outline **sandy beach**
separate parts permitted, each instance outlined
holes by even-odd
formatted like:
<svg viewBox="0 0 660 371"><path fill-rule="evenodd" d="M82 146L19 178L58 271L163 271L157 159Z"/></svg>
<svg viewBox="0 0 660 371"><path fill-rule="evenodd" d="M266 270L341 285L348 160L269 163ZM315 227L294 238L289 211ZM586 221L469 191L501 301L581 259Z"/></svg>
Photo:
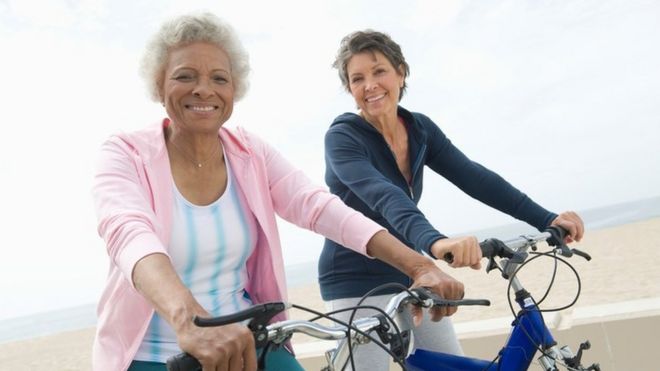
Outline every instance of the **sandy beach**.
<svg viewBox="0 0 660 371"><path fill-rule="evenodd" d="M577 256L569 261L580 274L582 286L581 295L575 307L581 307L646 298L660 297L660 272L657 268L660 263L660 217L639 222L598 230L589 230L583 241L572 246L590 253L593 259L590 263ZM69 371L90 369L91 345L95 329L90 328L37 338L0 344L0 370L56 370ZM466 298L488 298L493 304L489 307L476 307L462 308L453 318L455 322L460 322L506 316L510 313L506 299L507 282L494 271L487 275L484 270L474 271L467 269L455 270L439 264L466 285ZM568 268L559 265L555 286L541 307L546 308L558 307L570 303L575 295L577 286L573 273ZM526 287L537 297L542 296L549 282L553 268L550 259L539 259L522 272L520 276ZM290 290L290 302L322 311L324 307L316 283ZM291 318L309 318L308 314L292 310ZM308 341L303 337L296 336L293 343ZM539 246L542 251L544 246Z"/></svg>

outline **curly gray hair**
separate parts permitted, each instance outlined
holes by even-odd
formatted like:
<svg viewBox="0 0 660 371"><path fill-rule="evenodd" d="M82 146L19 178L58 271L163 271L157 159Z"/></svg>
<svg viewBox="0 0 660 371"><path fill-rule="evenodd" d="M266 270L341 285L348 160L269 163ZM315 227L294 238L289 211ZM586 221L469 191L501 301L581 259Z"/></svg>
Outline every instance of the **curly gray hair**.
<svg viewBox="0 0 660 371"><path fill-rule="evenodd" d="M246 95L249 85L247 78L250 70L248 54L231 26L213 14L206 12L178 16L163 23L160 28L148 43L141 62L140 73L146 83L151 98L160 103L159 84L162 80L169 53L173 47L190 44L196 42L207 42L218 46L227 53L231 64L231 73L234 84L234 98L236 102Z"/></svg>
<svg viewBox="0 0 660 371"><path fill-rule="evenodd" d="M341 81L346 90L350 93L349 78L348 79L347 65L353 56L365 52L369 52L373 53L377 51L383 54L394 67L398 70L401 66L404 79L404 83L400 92L399 101L403 96L407 87L405 79L410 73L409 65L407 63L399 45L392 40L390 36L384 33L367 29L369 30L357 31L345 36L342 40L334 62L333 67L337 69Z"/></svg>

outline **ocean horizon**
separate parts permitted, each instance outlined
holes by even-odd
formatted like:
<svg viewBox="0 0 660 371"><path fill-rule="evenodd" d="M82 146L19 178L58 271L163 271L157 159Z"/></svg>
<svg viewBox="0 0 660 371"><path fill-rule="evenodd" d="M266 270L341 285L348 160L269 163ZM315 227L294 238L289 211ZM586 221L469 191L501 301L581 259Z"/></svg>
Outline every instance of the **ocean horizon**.
<svg viewBox="0 0 660 371"><path fill-rule="evenodd" d="M53 310L49 310L30 315L8 318L0 320L0 343L21 340L92 327L96 325L96 302ZM587 230L596 230L651 219L660 216L660 196L585 210L578 211L584 220ZM522 222L519 222L455 234L457 235L475 235L478 239L495 238L506 239L520 235L536 232L534 228ZM305 262L285 265L288 287L294 288L310 284L316 281L317 259Z"/></svg>

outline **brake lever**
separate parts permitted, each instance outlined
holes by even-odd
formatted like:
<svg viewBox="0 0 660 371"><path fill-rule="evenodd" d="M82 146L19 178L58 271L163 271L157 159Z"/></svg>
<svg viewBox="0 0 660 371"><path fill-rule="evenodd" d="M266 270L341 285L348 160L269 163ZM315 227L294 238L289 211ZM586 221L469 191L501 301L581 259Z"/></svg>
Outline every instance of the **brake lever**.
<svg viewBox="0 0 660 371"><path fill-rule="evenodd" d="M491 258L488 258L488 263L486 267L486 273L488 273L493 270L497 268L498 268L498 266L494 258L493 257L489 257Z"/></svg>
<svg viewBox="0 0 660 371"><path fill-rule="evenodd" d="M417 287L410 290L416 295L416 298L410 301L409 302L409 303L416 304L423 304L428 303L428 302L433 300L434 297L438 297L427 287Z"/></svg>
<svg viewBox="0 0 660 371"><path fill-rule="evenodd" d="M268 341L268 336L267 327L266 327L273 317L288 308L283 302L273 302L271 303L265 303L266 307L261 315L254 317L248 324L248 326L253 333L255 341L256 348L264 347Z"/></svg>
<svg viewBox="0 0 660 371"><path fill-rule="evenodd" d="M434 300L434 305L455 306L490 306L491 302L487 299L468 299L452 300L448 300L442 299L442 303L436 303Z"/></svg>
<svg viewBox="0 0 660 371"><path fill-rule="evenodd" d="M516 263L518 264L524 262L527 258L528 254L525 252L521 252L515 251L508 247L503 241L494 238L490 238L479 243L480 249L481 247L483 257L487 258L488 262L486 268L486 274L498 267L495 257L505 258L512 263ZM454 257L451 252L446 252L442 258L449 264L453 263Z"/></svg>
<svg viewBox="0 0 660 371"><path fill-rule="evenodd" d="M582 257L588 261L590 261L592 258L589 254L580 250L573 248L572 251L574 254Z"/></svg>
<svg viewBox="0 0 660 371"><path fill-rule="evenodd" d="M467 305L471 306L473 305L490 306L490 301L486 299L467 299L451 300L445 299L436 294L426 287L419 287L411 290L417 294L419 300L423 302L431 301L433 306L462 306Z"/></svg>
<svg viewBox="0 0 660 371"><path fill-rule="evenodd" d="M269 302L256 305L244 311L239 312L235 314L212 318L206 318L195 316L193 321L197 326L204 327L211 327L224 325L232 323L240 322L244 320L251 319L247 325L253 333L257 348L265 346L267 342L267 334L266 327L270 321L274 316L287 309L287 305L282 302Z"/></svg>
<svg viewBox="0 0 660 371"><path fill-rule="evenodd" d="M559 252L560 255L567 257L571 257L573 256L573 252L567 245L563 244L556 247L555 250Z"/></svg>

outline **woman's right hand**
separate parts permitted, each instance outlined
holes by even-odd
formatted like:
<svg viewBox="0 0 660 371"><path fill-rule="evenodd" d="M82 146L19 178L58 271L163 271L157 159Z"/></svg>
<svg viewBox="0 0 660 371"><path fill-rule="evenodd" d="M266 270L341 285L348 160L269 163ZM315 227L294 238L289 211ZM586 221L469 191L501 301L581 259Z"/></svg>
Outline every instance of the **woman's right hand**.
<svg viewBox="0 0 660 371"><path fill-rule="evenodd" d="M582 238L584 234L584 223L581 218L578 214L572 211L567 211L560 214L552 221L551 225L557 225L569 232L565 239L565 243L571 243L575 241L579 242Z"/></svg>
<svg viewBox="0 0 660 371"><path fill-rule="evenodd" d="M431 263L426 266L413 276L413 283L412 287L426 287L444 299L453 300L461 300L464 296L464 285L459 281L455 279L438 268L435 264ZM445 307L434 307L429 310L432 321L438 321L443 317L452 315L457 311L457 307L453 306ZM417 313L413 312L416 318Z"/></svg>
<svg viewBox="0 0 660 371"><path fill-rule="evenodd" d="M476 270L480 269L481 267L482 252L476 237L472 236L467 236L463 237L447 238L440 239L434 242L431 247L431 253L438 259L444 259L445 254L449 253L453 256L453 260L450 264L451 267L455 268L468 266Z"/></svg>
<svg viewBox="0 0 660 371"><path fill-rule="evenodd" d="M172 327L176 334L178 343L181 349L196 358L202 366L204 371L256 370L257 365L255 345L252 333L246 326L239 324L234 324L216 327L198 327L193 322L193 316L210 317L209 313L197 302L192 294L179 278L169 259L166 255L157 253L146 256L137 262L133 272L133 281L137 290L149 300L157 311Z"/></svg>
<svg viewBox="0 0 660 371"><path fill-rule="evenodd" d="M216 327L198 327L191 320L176 329L177 339L180 348L197 359L200 363L204 371L256 370L257 366L255 345L252 333L244 324L232 324Z"/></svg>

